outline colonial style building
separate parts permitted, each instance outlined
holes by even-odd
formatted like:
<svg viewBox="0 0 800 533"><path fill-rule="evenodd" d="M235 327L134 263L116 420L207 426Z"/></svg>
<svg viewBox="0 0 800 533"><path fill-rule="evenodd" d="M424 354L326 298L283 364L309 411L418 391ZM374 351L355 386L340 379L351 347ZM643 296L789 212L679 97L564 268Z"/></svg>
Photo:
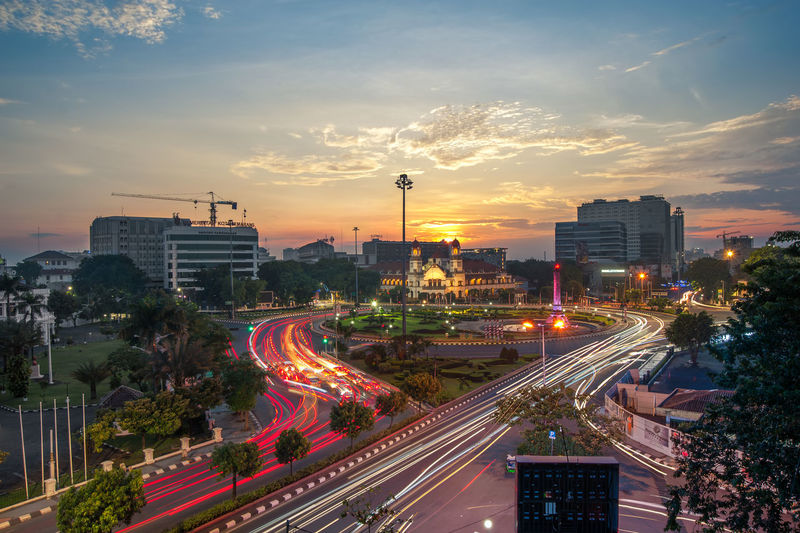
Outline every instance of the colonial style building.
<svg viewBox="0 0 800 533"><path fill-rule="evenodd" d="M423 264L423 246L415 239L411 246L411 253L407 269L407 279L410 297L422 300L435 301L451 301L476 297L498 296L501 290L516 293L521 283L498 266L481 260L463 259L461 255L461 245L457 239L430 254ZM387 292L402 285L401 261L378 262L366 268L379 271L381 278L381 291Z"/></svg>

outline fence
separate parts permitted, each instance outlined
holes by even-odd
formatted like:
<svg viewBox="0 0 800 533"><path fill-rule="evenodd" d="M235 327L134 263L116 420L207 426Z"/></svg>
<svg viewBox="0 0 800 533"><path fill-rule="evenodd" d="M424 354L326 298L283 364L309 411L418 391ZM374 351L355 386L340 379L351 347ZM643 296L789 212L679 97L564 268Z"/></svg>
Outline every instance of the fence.
<svg viewBox="0 0 800 533"><path fill-rule="evenodd" d="M617 385L615 384L605 395L605 409L609 415L623 421L626 435L634 441L644 445L662 454L672 457L675 452L674 438L683 439L683 433L638 415L621 407L614 399L617 395Z"/></svg>

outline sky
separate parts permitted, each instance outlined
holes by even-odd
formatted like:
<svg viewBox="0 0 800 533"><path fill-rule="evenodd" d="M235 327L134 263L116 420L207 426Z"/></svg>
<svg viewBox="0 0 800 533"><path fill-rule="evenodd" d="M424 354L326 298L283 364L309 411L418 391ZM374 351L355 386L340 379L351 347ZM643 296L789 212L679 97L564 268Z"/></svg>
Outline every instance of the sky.
<svg viewBox="0 0 800 533"><path fill-rule="evenodd" d="M262 244L280 258L282 250L333 235L337 250L353 251L353 226L359 226L359 241L375 236L401 238L401 192L393 183L404 172L415 182L407 197L407 237L429 240L458 237L463 246L507 246L510 258L553 257L554 222L575 219L579 203L659 194L686 212L686 247L720 248L723 230L754 235L759 246L773 231L800 226L800 4L792 1L618 2L461 1L145 0L0 0L0 254L12 262L47 249L80 250L89 248L88 231L94 217L114 215L208 217L203 204L110 196L116 192L208 199L207 192L239 203L238 211L220 205L218 218L256 223Z"/></svg>

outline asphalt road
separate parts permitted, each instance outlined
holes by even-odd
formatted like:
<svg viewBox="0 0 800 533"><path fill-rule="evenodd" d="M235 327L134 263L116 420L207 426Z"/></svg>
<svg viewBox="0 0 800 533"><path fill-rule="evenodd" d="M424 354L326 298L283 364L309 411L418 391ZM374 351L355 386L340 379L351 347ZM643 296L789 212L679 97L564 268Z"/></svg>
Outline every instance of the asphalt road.
<svg viewBox="0 0 800 533"><path fill-rule="evenodd" d="M434 412L430 425L335 477L237 526L235 531L258 532L283 532L289 519L291 526L314 532L364 531L352 519L340 517L342 500L359 496L368 488L375 489L376 502L391 497L391 504L401 518L413 520L400 531L485 531L483 522L489 518L495 531L512 531L514 521L513 498L514 480L503 473L505 455L514 449L517 441L516 429L492 423L491 417L496 401L522 386L542 381L541 367L536 363L520 374L494 382L490 389L477 392L459 400L455 409ZM548 383L564 383L594 393L608 387L612 377L642 362L628 353L643 344L658 341L664 322L630 313L635 324L624 331L559 357L553 357L548 364ZM662 531L663 525L658 514L669 469L630 449L619 451L623 464L623 489L627 506L621 516L621 525L628 531ZM242 509L237 514L252 512L262 502ZM217 526L212 524L202 530L207 531Z"/></svg>

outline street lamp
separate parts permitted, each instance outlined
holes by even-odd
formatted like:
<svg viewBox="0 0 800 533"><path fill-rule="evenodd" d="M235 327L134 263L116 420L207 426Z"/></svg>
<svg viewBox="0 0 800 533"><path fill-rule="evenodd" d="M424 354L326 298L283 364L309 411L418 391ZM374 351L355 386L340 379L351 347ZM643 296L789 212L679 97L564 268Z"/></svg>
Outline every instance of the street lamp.
<svg viewBox="0 0 800 533"><path fill-rule="evenodd" d="M356 225L353 229L355 236L354 242L355 254L355 302L354 304L357 310L359 302L358 281L358 276L359 264L358 266L359 259L357 247L358 246L357 235L359 229Z"/></svg>
<svg viewBox="0 0 800 533"><path fill-rule="evenodd" d="M403 351L405 356L405 341L407 328L406 319L406 314L407 298L406 291L407 287L406 264L407 258L406 249L405 226L405 205L406 191L412 189L413 183L406 174L401 174L398 178L395 183L398 188L402 190L402 246L401 277L402 319Z"/></svg>

